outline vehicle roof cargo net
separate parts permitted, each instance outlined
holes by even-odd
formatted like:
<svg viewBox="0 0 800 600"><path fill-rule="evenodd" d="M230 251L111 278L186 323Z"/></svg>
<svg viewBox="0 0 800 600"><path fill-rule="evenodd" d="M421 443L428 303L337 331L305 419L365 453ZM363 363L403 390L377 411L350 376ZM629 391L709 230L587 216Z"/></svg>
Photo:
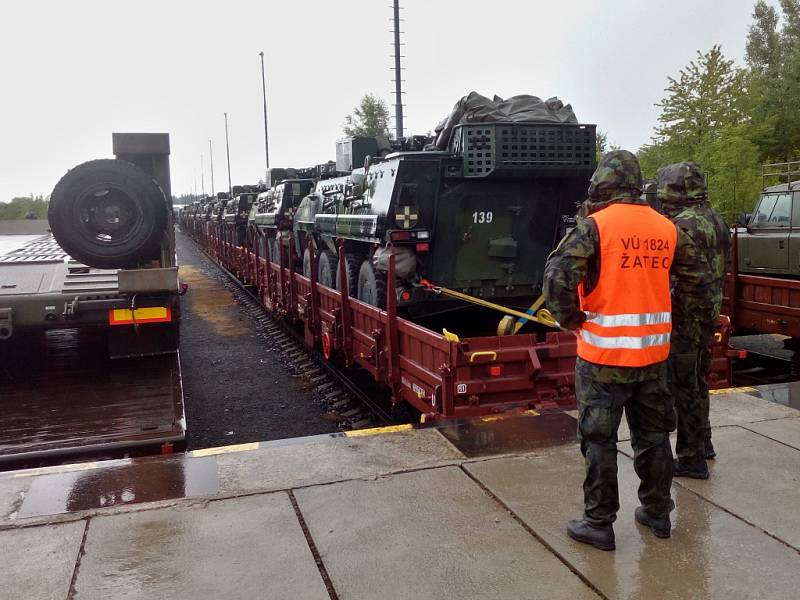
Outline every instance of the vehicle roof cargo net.
<svg viewBox="0 0 800 600"><path fill-rule="evenodd" d="M570 105L564 105L557 97L543 101L536 96L520 95L504 100L496 96L492 100L473 91L457 103L448 117L436 127L436 140L430 150L446 150L464 156L464 177L484 177L494 173L550 172L557 174L579 171L592 172L596 166L596 125L580 125Z"/></svg>

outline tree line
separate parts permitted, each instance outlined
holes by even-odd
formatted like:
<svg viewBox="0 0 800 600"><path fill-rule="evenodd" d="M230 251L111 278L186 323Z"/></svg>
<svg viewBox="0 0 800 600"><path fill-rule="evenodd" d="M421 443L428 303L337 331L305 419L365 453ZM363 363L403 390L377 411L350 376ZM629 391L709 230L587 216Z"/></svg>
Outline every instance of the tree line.
<svg viewBox="0 0 800 600"><path fill-rule="evenodd" d="M730 222L738 212L750 212L762 186L762 164L796 160L800 155L800 0L779 0L780 9L762 0L754 4L753 20L747 34L746 65L740 66L725 56L719 44L701 53L674 77L669 77L664 97L658 105L661 111L652 141L638 151L645 177L654 177L658 168L665 164L689 160L699 163L707 173L710 198L713 204Z"/></svg>
<svg viewBox="0 0 800 600"><path fill-rule="evenodd" d="M24 197L16 197L7 203L0 202L0 220L39 219L46 219L47 215L48 199L41 195L36 196Z"/></svg>

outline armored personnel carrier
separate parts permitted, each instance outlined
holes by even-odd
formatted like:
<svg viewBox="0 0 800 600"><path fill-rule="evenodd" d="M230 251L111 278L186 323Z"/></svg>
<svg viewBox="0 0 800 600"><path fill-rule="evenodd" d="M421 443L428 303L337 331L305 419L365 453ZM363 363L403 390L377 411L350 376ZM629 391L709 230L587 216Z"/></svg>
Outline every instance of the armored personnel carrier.
<svg viewBox="0 0 800 600"><path fill-rule="evenodd" d="M242 246L247 243L247 233L248 219L250 211L256 200L258 194L255 190L247 191L235 190L239 192L225 206L222 218L223 222L234 226L236 230L236 241L237 245Z"/></svg>
<svg viewBox="0 0 800 600"><path fill-rule="evenodd" d="M294 214L302 199L312 191L315 185L315 179L309 178L293 178L282 180L273 187L259 195L250 212L249 223L263 232L270 249L270 256L274 262L281 264L285 263L279 250L282 238L291 232ZM294 171L284 174L293 175Z"/></svg>
<svg viewBox="0 0 800 600"><path fill-rule="evenodd" d="M421 283L425 281L487 299L498 299L510 306L525 308L540 294L545 260L574 219L577 205L585 198L588 179L596 166L595 149L596 125L579 124L570 106L554 98L546 101L532 96L488 99L473 92L459 101L424 151L386 152L379 139L354 138L337 146L337 177L322 179L298 207L293 226L297 255L303 257L303 273L310 275L312 253L306 242L309 233L315 238L318 282L342 288L336 275L339 247L345 249L348 292L355 298L379 307L385 307L389 246L395 251L399 308L411 316L422 316L463 306L429 293Z"/></svg>

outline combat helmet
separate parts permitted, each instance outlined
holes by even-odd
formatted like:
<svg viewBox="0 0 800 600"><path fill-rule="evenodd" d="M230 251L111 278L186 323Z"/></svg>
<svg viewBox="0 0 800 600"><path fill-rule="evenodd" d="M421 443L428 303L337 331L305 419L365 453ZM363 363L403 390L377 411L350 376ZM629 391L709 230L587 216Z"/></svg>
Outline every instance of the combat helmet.
<svg viewBox="0 0 800 600"><path fill-rule="evenodd" d="M658 199L664 204L683 205L697 203L707 198L707 188L701 168L695 162L683 162L668 165L659 169L657 176L658 187L657 192Z"/></svg>
<svg viewBox="0 0 800 600"><path fill-rule="evenodd" d="M641 195L643 186L642 174L638 160L634 154L625 150L613 150L603 157L591 178L588 192L589 198L596 200L609 200L615 196L627 193L637 197Z"/></svg>

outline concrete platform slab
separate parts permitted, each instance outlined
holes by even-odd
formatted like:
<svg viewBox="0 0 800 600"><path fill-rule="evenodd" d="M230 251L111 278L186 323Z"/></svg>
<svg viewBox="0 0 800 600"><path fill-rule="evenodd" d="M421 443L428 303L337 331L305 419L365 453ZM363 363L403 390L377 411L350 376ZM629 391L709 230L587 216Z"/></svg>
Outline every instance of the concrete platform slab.
<svg viewBox="0 0 800 600"><path fill-rule="evenodd" d="M740 427L719 429L714 432L714 444L718 454L717 459L709 462L711 477L706 481L683 478L676 480L682 485L782 540L800 551L800 513L797 509L800 496L800 451Z"/></svg>
<svg viewBox="0 0 800 600"><path fill-rule="evenodd" d="M768 420L796 417L800 416L797 410L756 396L749 393L736 392L712 394L710 398L710 419L712 427L719 427L745 424ZM625 441L630 440L630 432L624 416L618 432L618 441ZM577 411L575 411L575 418L577 418Z"/></svg>
<svg viewBox="0 0 800 600"><path fill-rule="evenodd" d="M220 454L217 459L221 492L237 492L275 490L340 481L346 479L373 477L393 472L452 464L465 458L436 430L420 430L365 437L326 437L300 444L289 444L244 453Z"/></svg>
<svg viewBox="0 0 800 600"><path fill-rule="evenodd" d="M246 599L259 598L295 598L327 600L329 597L288 497L284 492L212 502L206 504L92 518L89 525L85 545L85 554L81 561L76 582L76 600L105 599L109 598L191 600L203 598Z"/></svg>
<svg viewBox="0 0 800 600"><path fill-rule="evenodd" d="M4 520L19 510L25 495L32 481L30 478L0 477L0 521Z"/></svg>
<svg viewBox="0 0 800 600"><path fill-rule="evenodd" d="M773 419L788 418L800 416L797 410L747 393L711 394L710 411L710 420L713 427L739 425Z"/></svg>
<svg viewBox="0 0 800 600"><path fill-rule="evenodd" d="M800 418L794 419L783 419L759 422L750 424L744 426L745 428L792 447L800 450Z"/></svg>
<svg viewBox="0 0 800 600"><path fill-rule="evenodd" d="M442 599L523 599L596 598L596 594L503 510L458 468L450 467L396 475L372 481L353 481L304 489L296 492L298 503L339 597L343 600Z"/></svg>
<svg viewBox="0 0 800 600"><path fill-rule="evenodd" d="M75 564L79 554L85 526L85 521L45 526L34 528L8 530L0 532L0 547L4 548L3 557L3 567L0 571L0 600L62 600L68 596Z"/></svg>
<svg viewBox="0 0 800 600"><path fill-rule="evenodd" d="M650 531L635 524L632 513L638 504L636 493L638 482L629 459L619 456L621 508L616 525L617 551L612 553L603 552L570 540L565 531L566 520L581 516L582 509L583 460L577 446L557 448L528 457L500 459L465 465L469 470L518 515L559 554L609 598L637 600L650 598L667 599L794 598L800 583L800 555L787 546L682 488L676 487L673 492L677 507L673 514L674 536L668 540L656 539Z"/></svg>

